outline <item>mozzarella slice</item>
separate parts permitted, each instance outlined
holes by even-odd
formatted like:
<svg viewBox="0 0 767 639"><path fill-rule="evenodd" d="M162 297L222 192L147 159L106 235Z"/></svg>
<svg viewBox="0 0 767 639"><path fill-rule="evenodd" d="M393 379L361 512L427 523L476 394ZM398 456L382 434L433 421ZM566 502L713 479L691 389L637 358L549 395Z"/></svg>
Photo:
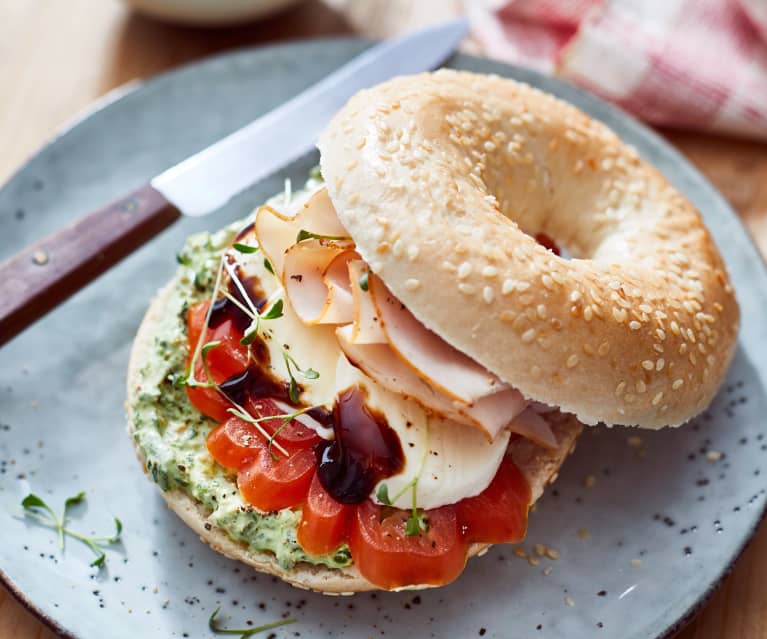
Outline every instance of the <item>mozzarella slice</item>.
<svg viewBox="0 0 767 639"><path fill-rule="evenodd" d="M452 421L431 417L414 401L385 389L350 364L345 357L340 356L336 373L338 391L354 386L363 387L367 393L367 405L386 416L388 424L398 435L403 451L405 461L401 472L380 482L371 496L374 500L380 484L386 484L389 496L394 506L405 509L411 508L413 502L412 483L416 478L416 502L419 508L429 509L453 503L482 492L494 478L508 445L510 433L504 432L490 444L479 430Z"/></svg>

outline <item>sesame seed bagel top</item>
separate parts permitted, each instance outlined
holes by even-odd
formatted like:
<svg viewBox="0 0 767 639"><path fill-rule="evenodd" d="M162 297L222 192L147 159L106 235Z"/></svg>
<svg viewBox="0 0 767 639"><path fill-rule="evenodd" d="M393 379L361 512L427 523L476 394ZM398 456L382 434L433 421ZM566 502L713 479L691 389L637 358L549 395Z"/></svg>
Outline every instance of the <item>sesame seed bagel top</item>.
<svg viewBox="0 0 767 639"><path fill-rule="evenodd" d="M357 94L335 117L320 139L322 171L338 215L369 266L424 325L531 398L571 412L586 423L628 424L651 428L680 424L707 407L725 374L736 342L739 311L722 259L693 205L608 128L555 97L508 79L445 70L434 73L399 78ZM548 234L574 258L559 257L533 240L534 233Z"/></svg>

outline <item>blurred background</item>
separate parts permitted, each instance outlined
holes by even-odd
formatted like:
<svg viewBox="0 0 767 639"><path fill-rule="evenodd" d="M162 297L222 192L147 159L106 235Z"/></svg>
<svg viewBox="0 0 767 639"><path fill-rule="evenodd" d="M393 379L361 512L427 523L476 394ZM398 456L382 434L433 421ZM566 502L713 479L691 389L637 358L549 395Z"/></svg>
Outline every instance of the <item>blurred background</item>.
<svg viewBox="0 0 767 639"><path fill-rule="evenodd" d="M469 15L472 31L461 49L554 73L601 95L653 125L699 168L723 192L749 228L764 255L767 250L767 0L116 0L0 0L0 183L6 180L33 152L110 91L122 91L135 82L215 53L297 39L343 36L385 38L463 13ZM686 639L767 637L767 598L763 596L762 576L767 573L767 530L763 527L737 568L702 616L680 636ZM52 636L0 587L0 639Z"/></svg>

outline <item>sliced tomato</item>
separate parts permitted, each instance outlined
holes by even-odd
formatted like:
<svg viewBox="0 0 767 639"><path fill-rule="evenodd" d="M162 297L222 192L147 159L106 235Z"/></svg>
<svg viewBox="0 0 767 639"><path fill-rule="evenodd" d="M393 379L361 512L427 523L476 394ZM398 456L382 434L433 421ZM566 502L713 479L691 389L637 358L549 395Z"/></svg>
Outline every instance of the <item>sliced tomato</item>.
<svg viewBox="0 0 767 639"><path fill-rule="evenodd" d="M288 457L277 453L277 459L273 459L266 449L252 461L241 467L237 479L239 490L245 500L260 510L270 512L299 505L305 500L315 471L316 464L314 451L310 449L297 450Z"/></svg>
<svg viewBox="0 0 767 639"><path fill-rule="evenodd" d="M416 585L444 585L454 580L462 571L466 561L468 545L461 536L455 510L449 506L431 510L426 513L428 528L419 535L406 536L406 522L410 512L397 510L390 514L368 500L358 506L350 529L349 544L355 564L362 575L372 583L384 590Z"/></svg>
<svg viewBox="0 0 767 639"><path fill-rule="evenodd" d="M297 532L297 541L308 554L315 555L323 555L331 553L339 547L346 539L350 517L354 507L342 504L333 499L324 488L315 473L310 486L306 501L302 508L302 517Z"/></svg>
<svg viewBox="0 0 767 639"><path fill-rule="evenodd" d="M219 384L244 371L248 364L248 349L239 342L241 336L233 319L227 319L213 328L208 328L203 342L217 341L221 343L207 352L206 359L213 381ZM202 413L219 422L225 422L230 416L227 409L232 406L216 389L198 386L187 386L186 391L191 403ZM187 315L187 324L189 344L188 364L191 361L202 332L210 302L205 300L189 308ZM197 358L194 371L195 379L200 382L208 382L201 357Z"/></svg>
<svg viewBox="0 0 767 639"><path fill-rule="evenodd" d="M501 543L517 542L524 538L526 532L528 512L531 499L530 489L525 478L509 457L505 457L491 484L480 494L474 497L463 499L454 506L464 539L468 542Z"/></svg>
<svg viewBox="0 0 767 639"><path fill-rule="evenodd" d="M247 463L251 462L263 452L266 448L265 438L254 425L233 417L216 428L208 435L206 443L209 452L218 463L229 469L238 470Z"/></svg>
<svg viewBox="0 0 767 639"><path fill-rule="evenodd" d="M279 431L274 439L290 451L309 448L313 448L321 439L314 430L297 420L293 420L284 426L282 418L260 422L264 429L272 435ZM286 412L279 408L275 402L268 398L257 398L249 397L245 405L246 408L251 415L257 418L282 415Z"/></svg>

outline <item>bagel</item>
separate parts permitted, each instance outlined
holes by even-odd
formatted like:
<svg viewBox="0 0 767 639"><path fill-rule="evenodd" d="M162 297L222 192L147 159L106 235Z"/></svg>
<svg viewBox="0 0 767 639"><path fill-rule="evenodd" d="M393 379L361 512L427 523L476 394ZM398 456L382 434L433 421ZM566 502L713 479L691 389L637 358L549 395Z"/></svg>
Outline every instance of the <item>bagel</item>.
<svg viewBox="0 0 767 639"><path fill-rule="evenodd" d="M297 587L331 595L346 595L378 589L360 574L354 565L341 568L333 568L301 562L289 567L280 564L271 552L254 550L247 544L233 538L226 530L216 524L210 508L205 506L195 493L195 486L178 485L160 491L169 508L206 543L214 550L232 559L243 563L259 571L274 575ZM141 393L152 392L157 382L149 379L146 372L152 361L157 341L172 340L173 331L168 320L176 317L181 309L173 296L175 286L187 291L194 286L180 274L160 290L153 300L142 321L132 347L127 377L126 398L127 429L139 461L146 472L156 461L148 457L137 436L137 405ZM555 410L545 415L558 441L557 449L545 449L525 439L519 439L509 452L530 486L532 505L542 496L545 486L556 479L557 472L568 455L573 451L582 426L573 416ZM163 427L170 430L184 430L185 418L181 416L176 420L164 422ZM481 555L489 548L490 544L473 544L469 549L469 558ZM237 491L237 483L231 478L225 476L223 469L217 469L233 491ZM209 422L208 429L214 428L216 424Z"/></svg>
<svg viewBox="0 0 767 639"><path fill-rule="evenodd" d="M529 86L498 77L440 69L437 73L398 78L357 94L335 117L320 139L321 167L339 218L355 242L359 254L424 326L529 397L572 413L586 424L604 423L656 428L684 423L707 406L716 392L732 358L740 314L723 260L693 205L605 126L562 101ZM559 257L533 240L536 233L548 234L574 258Z"/></svg>
<svg viewBox="0 0 767 639"><path fill-rule="evenodd" d="M192 236L181 255L178 274L154 299L135 338L128 374L127 425L139 459L171 508L215 550L295 585L330 594L443 585L458 576L466 560L495 543L515 541L524 533L527 510L555 477L585 422L656 428L683 423L708 405L732 358L740 313L722 260L695 208L607 128L569 105L525 85L497 77L442 71L397 79L356 95L336 116L320 138L322 178L315 176L301 192L273 198L247 218L212 235ZM313 508L320 509L332 543L307 537ZM442 552L443 565L432 573L434 554ZM567 251L561 257L541 235Z"/></svg>

